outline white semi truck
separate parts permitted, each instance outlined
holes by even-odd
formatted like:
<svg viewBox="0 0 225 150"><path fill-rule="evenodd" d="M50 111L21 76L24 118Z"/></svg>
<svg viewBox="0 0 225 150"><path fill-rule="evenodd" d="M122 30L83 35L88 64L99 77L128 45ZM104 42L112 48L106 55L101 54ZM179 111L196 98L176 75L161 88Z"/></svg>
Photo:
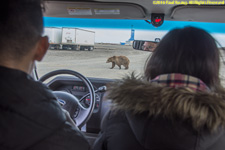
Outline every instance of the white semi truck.
<svg viewBox="0 0 225 150"><path fill-rule="evenodd" d="M57 29L55 28L45 28L45 34L49 36L50 47L48 48L52 49L56 49L71 50L88 50L90 51L94 49L95 37L95 33L96 32L87 30L76 28L56 28L59 29L61 30L55 30ZM52 37L52 35L57 36L59 37ZM57 33L60 31L61 33L62 34ZM57 41L60 40L60 42Z"/></svg>
<svg viewBox="0 0 225 150"><path fill-rule="evenodd" d="M87 30L80 29L76 28L62 28L62 41L63 49L67 49L82 50L92 50L94 49L95 37L95 32Z"/></svg>

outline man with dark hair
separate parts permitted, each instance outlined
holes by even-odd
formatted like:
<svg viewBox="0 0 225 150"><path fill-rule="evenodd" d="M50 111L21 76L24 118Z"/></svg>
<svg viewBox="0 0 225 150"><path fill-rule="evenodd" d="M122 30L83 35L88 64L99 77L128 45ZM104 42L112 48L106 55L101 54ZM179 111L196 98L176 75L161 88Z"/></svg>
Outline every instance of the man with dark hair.
<svg viewBox="0 0 225 150"><path fill-rule="evenodd" d="M49 46L48 37L42 37L43 29L43 20L42 9L43 11L41 0L6 0L0 7L1 14L0 29L0 90L1 88L0 97L0 149L3 150L9 149L18 150L26 149L39 150L49 149L54 150L70 150L75 149L84 150L89 149L89 144L81 132L72 124L67 120L66 115L59 105L55 97L49 89L41 83L34 81L30 75L34 65L35 61L41 61L45 54Z"/></svg>
<svg viewBox="0 0 225 150"><path fill-rule="evenodd" d="M153 52L157 46L157 43L156 42L146 41L145 41L142 47L142 49L146 51L150 51Z"/></svg>

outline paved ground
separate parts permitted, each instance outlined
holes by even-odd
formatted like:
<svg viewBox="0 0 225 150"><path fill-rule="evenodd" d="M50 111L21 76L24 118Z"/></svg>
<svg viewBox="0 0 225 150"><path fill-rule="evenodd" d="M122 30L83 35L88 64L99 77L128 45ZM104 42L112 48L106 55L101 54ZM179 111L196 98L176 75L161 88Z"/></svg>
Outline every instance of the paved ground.
<svg viewBox="0 0 225 150"><path fill-rule="evenodd" d="M42 62L38 63L37 65L39 76L41 76L46 73L53 70L60 69L71 69L79 72L84 75L88 77L114 78L120 78L125 74L131 72L135 70L138 72L142 72L145 61L147 58L151 53L152 52L146 52L135 50L130 46L112 45L105 45L97 44L94 50L92 51L79 51L57 50L49 50L46 55ZM122 67L121 71L116 65L114 69L108 69L111 67L111 63L106 63L107 58L113 56L116 55L123 55L127 56L130 60L130 67L127 71Z"/></svg>
<svg viewBox="0 0 225 150"><path fill-rule="evenodd" d="M41 76L48 72L58 69L71 69L79 72L84 75L88 77L113 78L120 78L129 73L133 71L137 73L143 73L144 65L146 60L151 53L152 52L147 52L135 50L130 46L97 44L96 43L94 51L80 51L58 50L49 50L46 55L42 62L38 63L37 65L39 76ZM108 69L111 67L111 63L106 63L107 58L116 55L123 55L127 56L130 60L130 67L127 71L122 67L121 71L117 66L113 69ZM225 65L221 63L221 70L220 75L225 86Z"/></svg>

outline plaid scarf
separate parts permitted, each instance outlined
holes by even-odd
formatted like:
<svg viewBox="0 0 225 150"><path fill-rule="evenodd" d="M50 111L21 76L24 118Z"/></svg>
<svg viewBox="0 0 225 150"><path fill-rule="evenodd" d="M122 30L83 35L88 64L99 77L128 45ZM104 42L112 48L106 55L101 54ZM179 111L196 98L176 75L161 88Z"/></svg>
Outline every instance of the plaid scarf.
<svg viewBox="0 0 225 150"><path fill-rule="evenodd" d="M171 87L175 88L184 87L191 89L195 91L210 91L210 90L204 82L197 78L189 75L174 73L170 74L166 74L160 75L155 78L152 80L150 81L153 83L157 83L164 86Z"/></svg>

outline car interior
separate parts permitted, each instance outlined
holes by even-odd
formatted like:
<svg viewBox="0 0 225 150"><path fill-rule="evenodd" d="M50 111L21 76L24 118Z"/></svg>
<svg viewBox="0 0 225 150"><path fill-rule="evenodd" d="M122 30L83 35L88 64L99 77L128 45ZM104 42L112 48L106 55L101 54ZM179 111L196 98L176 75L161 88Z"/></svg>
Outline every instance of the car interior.
<svg viewBox="0 0 225 150"><path fill-rule="evenodd" d="M213 25L209 24L207 29L214 29L221 34L220 41L225 39L222 35L225 30L225 14L225 8L224 1L217 1L213 0L209 1L195 1L189 0L182 1L176 0L90 0L86 1L76 0L44 0L45 10L44 15L46 24L52 18L81 19L85 20L84 24L93 23L88 26L90 28L98 23L96 20L100 19L99 25L106 23L108 21L113 21L109 24L112 26L117 26L116 21L138 21L147 26L156 35L151 39L146 38L140 39L136 33L130 44L125 43L125 47L132 48L131 53L139 53L147 58L147 57L151 52L146 52L142 51L141 46L145 40L156 42L161 42L158 39L164 36L157 36L157 33L161 34L160 30L166 31L171 28L173 23L181 25L184 21L186 24L193 23L213 23ZM85 53L85 57L80 57L79 61L67 66L79 65L81 69L76 69L76 67L64 67L64 60L59 59L65 55L61 51L67 52L71 56L72 50L49 50L49 57L47 56L44 61L37 64L36 68L33 75L36 79L45 83L55 94L63 108L69 111L70 114L80 129L86 136L90 143L93 144L101 129L101 122L105 114L110 108L110 100L104 98L106 93L108 84L122 78L125 73L124 68L118 69L116 65L114 69L109 69L110 65L105 63L106 59L101 58L102 52L97 53L96 49L104 47L105 53L109 53L109 57L115 54L110 51L115 48L110 48L101 43L97 43L98 38L97 29L95 32L95 48L91 51L80 51L75 54ZM95 63L92 56L95 52L99 57L100 60L108 67L97 74L97 69L90 67L91 68L82 67L82 65L89 61L90 62ZM137 63L133 61L143 61L135 67L142 71L145 60L144 62L143 57L139 59L132 55L131 59L130 70L136 70L132 68L132 64ZM49 67L45 61L51 56L55 55L55 51L59 53L60 57L53 61L59 64L54 64L48 63ZM126 50L118 48L118 54L120 50L122 56ZM113 70L119 77L110 76ZM41 73L39 72L42 67L46 67L45 72ZM130 26L125 28L128 30L128 35L130 35ZM111 36L106 31L105 36ZM89 54L92 59L86 59ZM75 61L75 58L71 58L71 62ZM219 25L219 28L216 29L215 25ZM85 74L85 71L90 71L90 73ZM112 44L110 45L115 47L118 45ZM109 74L108 77L102 73ZM119 31L122 37L123 32ZM75 24L73 28L78 28ZM109 30L113 30L111 26ZM123 45L122 41L119 45ZM53 66L57 66L57 68L51 67ZM221 73L222 78L223 73Z"/></svg>

